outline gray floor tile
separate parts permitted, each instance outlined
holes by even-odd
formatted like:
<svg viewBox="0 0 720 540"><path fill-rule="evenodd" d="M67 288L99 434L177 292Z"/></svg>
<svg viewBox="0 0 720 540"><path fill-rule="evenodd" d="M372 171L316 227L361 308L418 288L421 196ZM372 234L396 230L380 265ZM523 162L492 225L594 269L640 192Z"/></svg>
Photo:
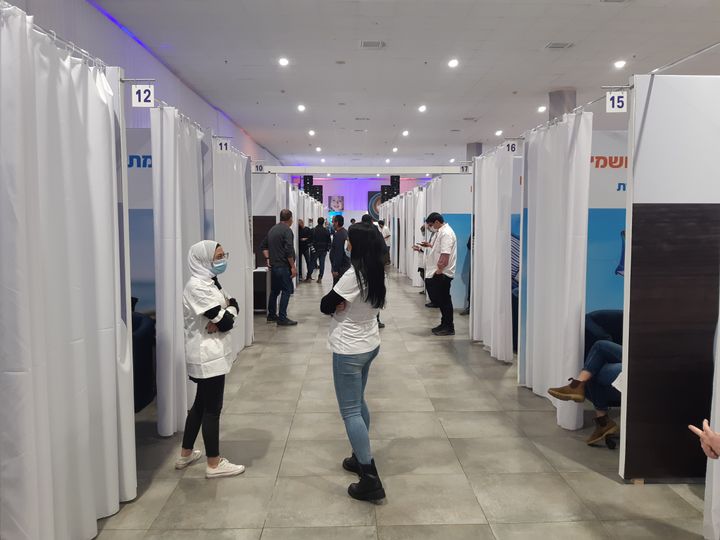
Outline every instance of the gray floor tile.
<svg viewBox="0 0 720 540"><path fill-rule="evenodd" d="M285 400L267 399L235 399L223 406L223 413L234 414L263 413L292 413L297 409L298 399Z"/></svg>
<svg viewBox="0 0 720 540"><path fill-rule="evenodd" d="M245 465L246 470L242 477L276 477L279 469L285 446L285 441L260 440L228 441L220 440L220 449L222 456L226 458L233 463ZM185 471L184 478L204 478L207 460L203 459L195 465L188 467Z"/></svg>
<svg viewBox="0 0 720 540"><path fill-rule="evenodd" d="M347 487L352 480L344 476L313 476L293 478L279 477L266 524L267 528L284 527L321 527L344 526L375 526L375 509L373 504L354 500L347 495Z"/></svg>
<svg viewBox="0 0 720 540"><path fill-rule="evenodd" d="M445 434L439 421L435 413L411 412L378 412L371 415L371 425L370 434L371 438L382 439L389 439L408 438L412 439L425 438L445 438Z"/></svg>
<svg viewBox="0 0 720 540"><path fill-rule="evenodd" d="M449 540L496 540L489 525L416 525L414 526L396 526L378 527L378 534L379 540L434 540L438 539Z"/></svg>
<svg viewBox="0 0 720 540"><path fill-rule="evenodd" d="M275 478L245 478L241 477L208 480L204 479L182 479L151 528L156 529L185 529L262 528L266 518L275 482Z"/></svg>
<svg viewBox="0 0 720 540"><path fill-rule="evenodd" d="M698 518L700 513L675 492L666 485L642 485L624 484L617 474L605 475L593 472L587 473L563 473L564 477L576 493L592 508L594 513L602 520L631 520L685 518Z"/></svg>
<svg viewBox="0 0 720 540"><path fill-rule="evenodd" d="M262 529L231 529L221 530L215 529L213 530L192 530L182 531L178 530L164 531L149 531L143 540L260 540Z"/></svg>
<svg viewBox="0 0 720 540"><path fill-rule="evenodd" d="M705 484L703 483L696 484L673 484L668 486L699 512L704 512Z"/></svg>
<svg viewBox="0 0 720 540"><path fill-rule="evenodd" d="M702 519L697 519L637 521L627 521L605 522L604 525L612 538L627 540L664 539L665 540L699 540L703 538L703 528Z"/></svg>
<svg viewBox="0 0 720 540"><path fill-rule="evenodd" d="M442 425L449 438L511 437L521 437L522 435L508 416L501 412L445 412L436 413Z"/></svg>
<svg viewBox="0 0 720 540"><path fill-rule="evenodd" d="M539 474L492 474L468 475L480 503L490 523L522 523L596 520L594 514L569 487L560 475L549 473Z"/></svg>
<svg viewBox="0 0 720 540"><path fill-rule="evenodd" d="M146 537L146 530L100 530L98 535L95 539L100 540L144 540Z"/></svg>
<svg viewBox="0 0 720 540"><path fill-rule="evenodd" d="M335 476L344 474L341 464L343 459L349 456L352 452L349 442L345 440L325 440L321 441L309 440L289 440L283 457L279 475L285 477L306 476ZM355 481L352 477L348 479Z"/></svg>
<svg viewBox="0 0 720 540"><path fill-rule="evenodd" d="M263 531L262 540L366 540L377 540L376 527L309 527L307 528L267 528Z"/></svg>
<svg viewBox="0 0 720 540"><path fill-rule="evenodd" d="M532 443L559 472L618 472L619 451L613 451L603 446L588 446L583 440L572 435L562 437L540 437L531 439Z"/></svg>
<svg viewBox="0 0 720 540"><path fill-rule="evenodd" d="M297 404L297 413L315 412L335 413L339 415L339 409L336 397L315 398L302 394Z"/></svg>
<svg viewBox="0 0 720 540"><path fill-rule="evenodd" d="M292 414L222 414L220 422L220 441L259 440L284 440L287 438L293 416Z"/></svg>
<svg viewBox="0 0 720 540"><path fill-rule="evenodd" d="M371 413L380 412L432 412L435 410L432 402L428 397L420 398L377 397L367 396L366 400Z"/></svg>
<svg viewBox="0 0 720 540"><path fill-rule="evenodd" d="M478 411L501 411L502 409L499 401L493 396L489 394L483 396L473 397L449 397L445 398L435 397L431 398L435 411L441 411L463 412Z"/></svg>
<svg viewBox="0 0 720 540"><path fill-rule="evenodd" d="M118 513L103 520L102 525L103 529L148 529L156 519L178 485L182 473L176 470L176 477L172 479L140 479L138 483L138 497L133 501L122 504Z"/></svg>
<svg viewBox="0 0 720 540"><path fill-rule="evenodd" d="M555 472L552 466L538 450L529 445L526 439L515 437L505 438L487 437L472 439L451 439L451 443L466 474L487 473L530 473Z"/></svg>
<svg viewBox="0 0 720 540"><path fill-rule="evenodd" d="M338 411L337 413L296 413L292 425L289 436L289 440L347 440L346 429Z"/></svg>
<svg viewBox="0 0 720 540"><path fill-rule="evenodd" d="M588 521L586 522L544 523L502 524L493 524L492 529L497 540L516 540L539 539L564 540L606 540L610 537L600 521Z"/></svg>
<svg viewBox="0 0 720 540"><path fill-rule="evenodd" d="M379 526L392 525L475 524L483 524L487 523L482 510L465 475L405 475L401 476L386 476L382 478L387 496L386 504L376 507L377 521Z"/></svg>
<svg viewBox="0 0 720 540"><path fill-rule="evenodd" d="M451 444L446 439L393 439L372 441L373 453L380 473L384 476L391 476L413 474L421 474L425 475L440 474L451 475L464 474Z"/></svg>
<svg viewBox="0 0 720 540"><path fill-rule="evenodd" d="M271 365L257 365L249 372L245 376L243 380L249 382L290 381L296 381L301 382L305 377L307 370L307 365Z"/></svg>

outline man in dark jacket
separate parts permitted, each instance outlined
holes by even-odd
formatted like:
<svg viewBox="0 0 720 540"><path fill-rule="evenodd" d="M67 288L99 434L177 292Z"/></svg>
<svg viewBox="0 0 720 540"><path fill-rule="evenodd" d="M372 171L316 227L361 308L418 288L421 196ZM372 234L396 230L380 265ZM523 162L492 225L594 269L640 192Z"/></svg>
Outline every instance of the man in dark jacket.
<svg viewBox="0 0 720 540"><path fill-rule="evenodd" d="M280 222L271 228L260 246L271 273L271 291L268 301L268 314L267 319L268 323L276 322L280 326L294 326L298 323L288 318L287 309L290 298L294 291L293 280L297 274L297 270L295 260L294 237L292 229L293 217L292 212L284 208L280 213ZM278 296L280 296L279 309L278 306Z"/></svg>
<svg viewBox="0 0 720 540"><path fill-rule="evenodd" d="M325 260L328 252L331 246L331 234L325 226L325 221L323 217L319 217L317 221L317 226L313 229L312 238L312 243L315 250L315 260L313 261L313 265L319 267L319 274L317 282L321 283L324 276L325 264Z"/></svg>
<svg viewBox="0 0 720 540"><path fill-rule="evenodd" d="M306 268L306 276L305 281L310 282L312 279L312 274L314 270L314 262L312 254L312 241L313 231L310 227L306 227L303 219L298 219L298 232L300 247L299 247L301 255L304 259ZM302 264L300 267L300 279L302 279Z"/></svg>
<svg viewBox="0 0 720 540"><path fill-rule="evenodd" d="M346 253L345 248L348 236L347 231L344 227L344 217L341 215L335 215L333 219L334 232L332 242L330 253L330 259L333 278L333 283L336 284L339 279L350 266L350 260Z"/></svg>

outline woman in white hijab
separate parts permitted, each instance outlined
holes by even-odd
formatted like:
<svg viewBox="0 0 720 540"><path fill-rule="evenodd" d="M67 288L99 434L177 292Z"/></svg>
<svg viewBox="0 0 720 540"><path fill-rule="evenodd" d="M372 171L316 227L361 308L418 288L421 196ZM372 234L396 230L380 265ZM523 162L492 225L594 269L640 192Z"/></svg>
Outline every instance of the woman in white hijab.
<svg viewBox="0 0 720 540"><path fill-rule="evenodd" d="M187 416L180 458L176 462L175 469L184 469L201 458L201 451L192 449L201 427L207 456L206 478L234 476L244 472L245 466L233 464L219 454L219 420L223 402L225 375L230 371L233 361L232 339L229 333L239 312L238 302L223 291L216 277L226 270L229 255L217 242L206 240L195 244L189 249L188 260L191 276L185 287L183 296L185 331L185 350L188 375L197 385L196 399Z"/></svg>

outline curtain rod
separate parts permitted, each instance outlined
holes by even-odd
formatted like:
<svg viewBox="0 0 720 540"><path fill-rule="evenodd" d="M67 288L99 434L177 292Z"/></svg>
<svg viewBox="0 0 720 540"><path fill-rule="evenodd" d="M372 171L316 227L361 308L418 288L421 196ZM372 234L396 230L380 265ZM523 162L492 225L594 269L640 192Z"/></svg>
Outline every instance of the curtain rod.
<svg viewBox="0 0 720 540"><path fill-rule="evenodd" d="M720 41L705 47L680 59L655 69L650 72L651 76L660 73L703 54L719 46L720 46Z"/></svg>
<svg viewBox="0 0 720 540"><path fill-rule="evenodd" d="M98 67L104 71L107 65L101 58L92 56L88 51L77 46L72 42L57 36L56 32L44 28L33 21L32 26L34 30L53 40L56 46L59 44L69 51L72 57L76 55L89 64L92 63L93 67ZM11 9L19 11L27 16L31 16L18 7L4 0L0 0L0 9Z"/></svg>
<svg viewBox="0 0 720 540"><path fill-rule="evenodd" d="M198 123L186 115L181 112L177 107L173 106L162 100L155 98L156 107L157 105L159 109L166 108L174 108L179 116L183 119L187 121L196 127L204 133L213 131L209 128L205 128Z"/></svg>
<svg viewBox="0 0 720 540"><path fill-rule="evenodd" d="M233 150L238 154L248 159L252 159L247 155L246 154L234 146L229 144L229 148ZM212 135L213 140L214 139L226 139L233 140L233 138L232 137L217 135Z"/></svg>

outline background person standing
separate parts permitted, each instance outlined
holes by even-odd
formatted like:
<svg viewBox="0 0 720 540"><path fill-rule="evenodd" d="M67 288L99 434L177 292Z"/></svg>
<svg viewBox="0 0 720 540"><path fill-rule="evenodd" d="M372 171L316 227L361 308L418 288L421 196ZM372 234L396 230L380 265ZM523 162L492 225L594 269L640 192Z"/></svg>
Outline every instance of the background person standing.
<svg viewBox="0 0 720 540"><path fill-rule="evenodd" d="M442 215L434 211L426 219L426 224L435 234L432 244L428 242L420 243L424 247L430 248L427 254L426 267L426 287L432 303L437 305L440 309L442 316L440 325L432 329L432 334L440 336L455 335L453 307L450 291L451 285L455 272L457 257L457 241L456 236L449 224L445 223Z"/></svg>
<svg viewBox="0 0 720 540"><path fill-rule="evenodd" d="M312 265L319 267L319 273L317 282L321 283L324 276L325 264L325 260L328 252L331 246L331 236L329 231L325 226L325 221L323 217L318 217L317 225L313 230L312 241L315 251L315 260Z"/></svg>
<svg viewBox="0 0 720 540"><path fill-rule="evenodd" d="M280 222L271 228L260 247L271 272L271 291L268 302L268 323L277 322L278 326L294 326L298 323L288 318L287 311L290 297L294 291L293 279L297 276L294 245L294 235L291 228L293 221L293 213L288 209L283 209L280 213ZM277 303L278 296L280 296L279 313Z"/></svg>
<svg viewBox="0 0 720 540"><path fill-rule="evenodd" d="M305 281L312 281L312 274L314 270L314 263L311 251L312 251L312 241L313 231L310 227L306 227L303 219L298 219L298 229L300 248L299 246L300 252L305 261L306 273ZM300 277L302 280L302 259L300 262Z"/></svg>
<svg viewBox="0 0 720 540"><path fill-rule="evenodd" d="M384 220L378 220L378 227L383 236L386 246L386 259L385 264L388 265L390 264L391 236L391 232L389 227L387 227Z"/></svg>
<svg viewBox="0 0 720 540"><path fill-rule="evenodd" d="M340 215L333 216L333 224L334 230L330 254L331 267L333 278L333 284L336 284L340 278L350 266L350 260L346 248L346 244L348 236L348 232L344 227L344 217Z"/></svg>

